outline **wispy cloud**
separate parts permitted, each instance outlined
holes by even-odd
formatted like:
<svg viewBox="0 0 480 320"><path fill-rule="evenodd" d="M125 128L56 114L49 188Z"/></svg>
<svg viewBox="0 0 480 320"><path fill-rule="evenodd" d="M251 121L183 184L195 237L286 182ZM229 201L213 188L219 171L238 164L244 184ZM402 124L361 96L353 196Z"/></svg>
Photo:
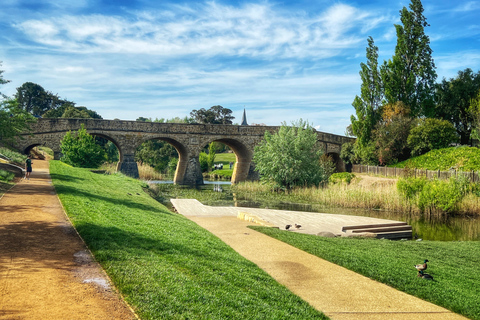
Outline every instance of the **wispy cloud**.
<svg viewBox="0 0 480 320"><path fill-rule="evenodd" d="M364 33L385 21L382 17L374 17L370 13L345 4L336 4L314 17L299 13L288 16L276 11L267 4L246 4L240 7L227 6L210 2L193 8L185 6L173 6L168 13L135 12L133 16L125 17L97 15L66 16L29 20L16 24L16 27L37 43L71 52L93 52L137 54L152 54L164 56L193 55L211 56L220 55L235 55L267 58L272 56L281 57L294 57L309 56L328 57L338 53L337 49L348 48L364 40Z"/></svg>

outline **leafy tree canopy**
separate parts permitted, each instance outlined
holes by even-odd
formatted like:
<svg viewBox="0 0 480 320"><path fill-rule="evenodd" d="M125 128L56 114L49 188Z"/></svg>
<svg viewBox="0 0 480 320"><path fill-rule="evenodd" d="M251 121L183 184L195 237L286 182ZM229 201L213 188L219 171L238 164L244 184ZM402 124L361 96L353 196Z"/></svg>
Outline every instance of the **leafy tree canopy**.
<svg viewBox="0 0 480 320"><path fill-rule="evenodd" d="M444 148L448 147L451 143L456 142L458 138L453 124L448 121L434 118L418 119L418 124L412 128L407 140L408 146L410 147L412 156L418 156L426 153L431 150Z"/></svg>
<svg viewBox="0 0 480 320"><path fill-rule="evenodd" d="M448 80L443 79L442 82L436 85L436 106L434 116L452 122L456 129L460 137L460 143L465 145L469 143L472 126L474 120L473 115L469 110L472 98L474 100L480 89L480 70L476 74L469 68L458 72L457 76Z"/></svg>
<svg viewBox="0 0 480 320"><path fill-rule="evenodd" d="M10 80L8 80L4 79L3 74L4 70L2 70L0 69L0 85L2 85L10 82ZM6 98L6 96L5 95L1 93L1 90L0 93L0 98ZM2 62L2 61L0 61L0 66L1 68Z"/></svg>
<svg viewBox="0 0 480 320"><path fill-rule="evenodd" d="M396 104L384 106L382 119L377 126L375 132L375 141L376 153L378 161L381 165L392 164L398 161L402 161L408 158L410 154L410 150L408 147L407 141L413 121L413 118L410 117L410 109L401 102L397 102Z"/></svg>
<svg viewBox="0 0 480 320"><path fill-rule="evenodd" d="M197 110L193 110L190 115L196 123L205 124L233 124L232 120L235 118L230 114L232 114L232 110L223 107L219 105L216 105L207 110L203 108Z"/></svg>
<svg viewBox="0 0 480 320"><path fill-rule="evenodd" d="M420 0L412 0L409 6L410 12L405 6L400 12L401 25L395 25L397 37L397 44L395 50L395 54L389 62L385 62L381 69L387 103L394 104L399 101L410 107L412 116L427 116L432 114L434 106L434 95L436 76L435 65L432 56L432 51L429 38L425 33L425 27L429 26L423 13L424 9Z"/></svg>
<svg viewBox="0 0 480 320"><path fill-rule="evenodd" d="M306 122L300 119L299 121L292 123L292 126L288 126L284 122L276 133L265 132L264 140L255 148L254 161L256 166L256 170L260 173L261 179L275 183L276 187L281 188L290 189L297 186L305 186L318 185L329 178L320 163L320 157L324 154L317 143L317 135L314 129Z"/></svg>
<svg viewBox="0 0 480 320"><path fill-rule="evenodd" d="M83 123L81 127L75 135L70 130L61 141L61 148L63 156L61 160L68 164L76 167L91 168L98 168L106 159L106 154L104 149L100 145L96 144L94 137L88 133Z"/></svg>
<svg viewBox="0 0 480 320"><path fill-rule="evenodd" d="M19 133L23 132L29 128L28 124L35 121L35 118L30 114L22 109L18 107L17 101L13 99L6 99L0 101L0 141L12 141Z"/></svg>

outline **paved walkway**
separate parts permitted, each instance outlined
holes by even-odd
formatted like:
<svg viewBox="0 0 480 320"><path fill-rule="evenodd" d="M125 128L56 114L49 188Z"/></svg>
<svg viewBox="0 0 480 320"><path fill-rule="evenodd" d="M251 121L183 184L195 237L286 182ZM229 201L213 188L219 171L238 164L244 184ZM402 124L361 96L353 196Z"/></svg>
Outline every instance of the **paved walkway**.
<svg viewBox="0 0 480 320"><path fill-rule="evenodd" d="M307 253L282 242L248 228L253 223L240 220L233 215L230 209L226 210L226 215L221 214L222 209L200 205L194 208L195 202L181 204L182 200L171 199L178 212L214 234L243 256L256 264L279 282L287 287L318 310L323 312L334 320L374 320L379 319L408 320L420 320L467 319L459 315L370 279ZM236 210L242 210L246 208L237 208Z"/></svg>
<svg viewBox="0 0 480 320"><path fill-rule="evenodd" d="M88 250L66 217L50 179L47 161L33 160L34 171L30 180L23 180L6 193L0 200L0 319L39 319L43 320L86 319L135 319L136 317L129 307L112 288L108 278L98 264L94 262Z"/></svg>

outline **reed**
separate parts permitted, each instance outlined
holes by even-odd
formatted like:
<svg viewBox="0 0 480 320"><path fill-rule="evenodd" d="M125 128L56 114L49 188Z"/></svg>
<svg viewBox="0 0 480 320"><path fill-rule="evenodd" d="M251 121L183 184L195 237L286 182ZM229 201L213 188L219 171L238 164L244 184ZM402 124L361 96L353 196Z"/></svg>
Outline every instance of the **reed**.
<svg viewBox="0 0 480 320"><path fill-rule="evenodd" d="M376 180L366 177L364 179L356 177L350 184L344 183L329 184L324 187L297 188L284 193L274 192L272 186L258 182L246 182L240 183L234 186L234 191L239 194L247 194L256 198L277 199L282 201L297 202L305 202L319 204L332 207L355 208L394 211L412 214L421 214L421 211L413 201L408 201L398 192L395 179L382 179ZM480 215L480 197L473 193L468 193L450 214L465 215ZM429 214L443 214L444 212L434 210Z"/></svg>
<svg viewBox="0 0 480 320"><path fill-rule="evenodd" d="M173 178L171 175L159 173L160 172L155 171L155 169L150 166L145 164L137 163L137 165L139 173L139 179L142 180L170 180ZM117 163L104 163L100 168L100 170L104 170L108 174L113 174L117 172Z"/></svg>

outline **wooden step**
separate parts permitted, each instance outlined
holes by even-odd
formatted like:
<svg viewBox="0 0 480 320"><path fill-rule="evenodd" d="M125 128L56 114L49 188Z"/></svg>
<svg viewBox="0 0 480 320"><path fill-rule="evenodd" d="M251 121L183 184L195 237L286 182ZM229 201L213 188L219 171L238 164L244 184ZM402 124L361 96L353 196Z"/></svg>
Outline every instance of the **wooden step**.
<svg viewBox="0 0 480 320"><path fill-rule="evenodd" d="M412 227L409 225L403 225L401 226L383 227L359 229L352 230L352 233L371 232L370 233L392 232L395 231L412 231Z"/></svg>
<svg viewBox="0 0 480 320"><path fill-rule="evenodd" d="M374 228L378 227L403 226L408 224L405 222L399 222L397 223L392 223L378 224L362 225L346 226L342 227L342 231L344 232L348 230L363 229Z"/></svg>
<svg viewBox="0 0 480 320"><path fill-rule="evenodd" d="M412 231L398 231L396 232L378 233L376 234L376 238L381 239L381 238L390 239L412 239Z"/></svg>

